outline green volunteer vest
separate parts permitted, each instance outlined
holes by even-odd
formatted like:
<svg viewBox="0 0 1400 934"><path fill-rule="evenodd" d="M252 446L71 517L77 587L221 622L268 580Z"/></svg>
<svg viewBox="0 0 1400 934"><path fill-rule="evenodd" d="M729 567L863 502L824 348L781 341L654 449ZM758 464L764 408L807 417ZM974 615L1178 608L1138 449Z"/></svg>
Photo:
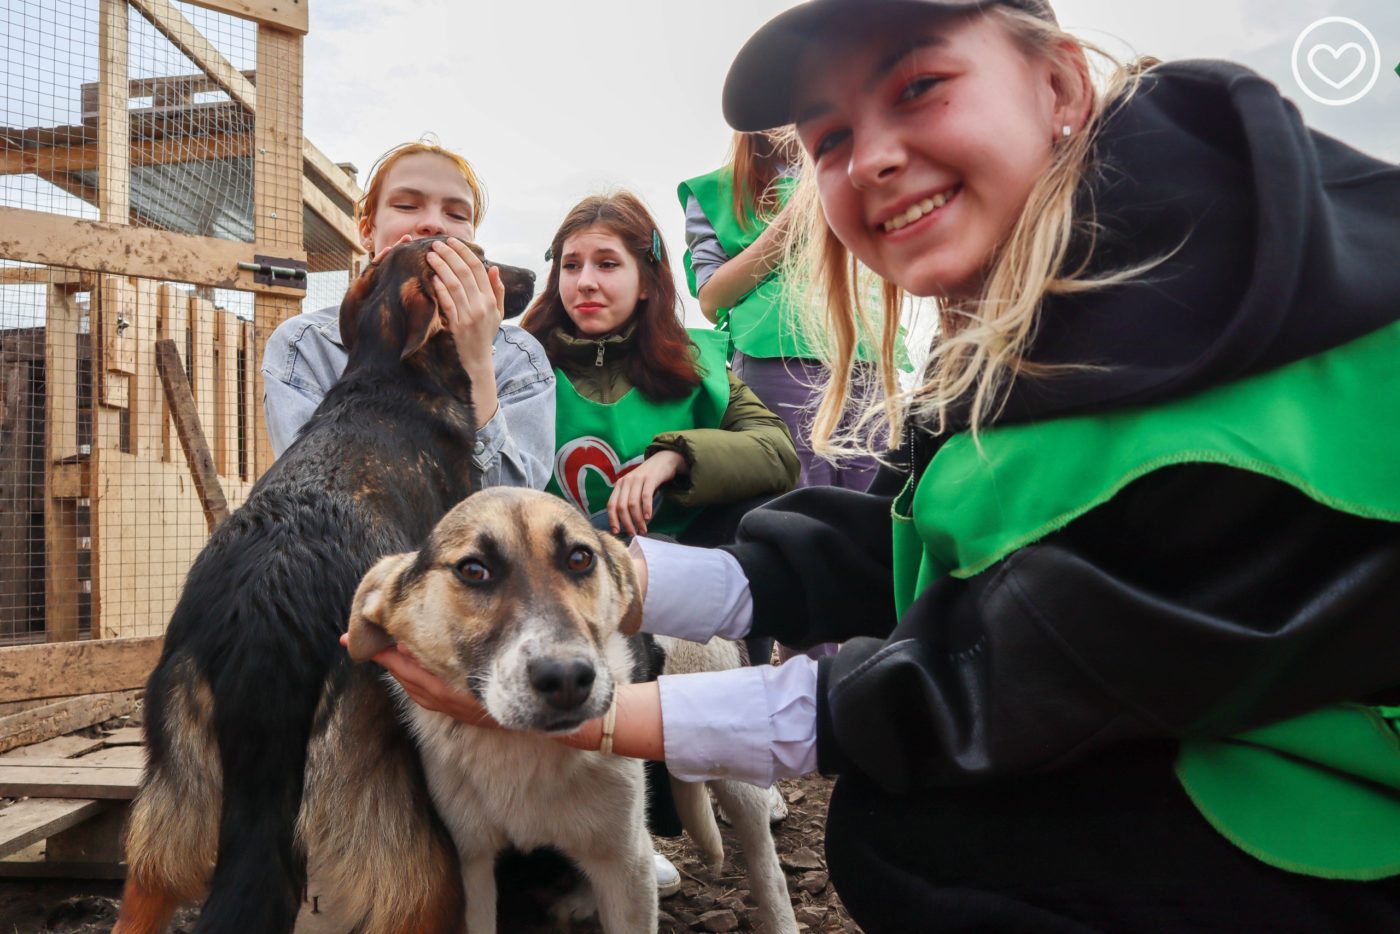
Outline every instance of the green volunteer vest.
<svg viewBox="0 0 1400 934"><path fill-rule="evenodd" d="M580 395L563 371L556 367L556 448L553 474L545 490L574 504L596 523L606 526L606 507L617 480L643 462L645 450L656 435L669 431L720 427L730 399L725 353L728 345L723 334L707 330L689 330L689 334L696 347L703 382L685 398L660 402L648 399L635 387L614 403L599 403ZM678 536L698 514L698 509L681 507L667 497L661 497L648 531Z"/></svg>
<svg viewBox="0 0 1400 934"><path fill-rule="evenodd" d="M939 577L970 578L1107 501L1134 480L1165 466L1186 463L1217 463L1274 477L1336 511L1400 523L1400 436L1394 412L1400 411L1400 383L1393 372L1400 357L1400 324L1393 324L1351 343L1245 380L1150 408L991 429L982 434L980 455L968 434L954 435L939 451L913 489L907 487L893 506L896 605L900 613ZM1344 703L1221 740L1184 740L1177 765L1177 777L1203 816L1236 845L1272 866L1316 876L1364 881L1400 874L1400 710ZM1390 429L1377 422L1377 413L1387 413Z"/></svg>
<svg viewBox="0 0 1400 934"><path fill-rule="evenodd" d="M817 352L803 339L796 310L784 297L784 281L776 274L772 274L746 295L732 308L719 310L717 329L729 332L734 347L752 358L792 357L817 357ZM678 187L678 195L683 209L692 194L711 223L721 246L730 257L736 256L755 241L767 226L767 222L749 215L750 227L742 227L733 211L733 168L725 167L681 183ZM777 180L780 205L787 201L796 183L794 178L782 177ZM687 249L684 265L690 292L695 297L698 293L691 255Z"/></svg>

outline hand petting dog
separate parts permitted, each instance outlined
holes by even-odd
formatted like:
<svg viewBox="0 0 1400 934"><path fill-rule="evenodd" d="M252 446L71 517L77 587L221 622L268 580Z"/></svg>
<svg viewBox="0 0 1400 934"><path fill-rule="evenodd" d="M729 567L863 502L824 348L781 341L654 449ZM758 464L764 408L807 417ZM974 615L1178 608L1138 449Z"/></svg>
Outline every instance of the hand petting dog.
<svg viewBox="0 0 1400 934"><path fill-rule="evenodd" d="M460 239L451 237L444 241L434 243L426 261L435 274L432 281L435 299L445 322L454 339L463 368L471 379L473 404L478 429L488 423L499 409L492 352L493 342L504 316L505 290L498 269L486 267L478 256ZM390 249L414 239L407 234L394 244L380 251L372 260L377 264Z"/></svg>
<svg viewBox="0 0 1400 934"><path fill-rule="evenodd" d="M476 697L468 692L458 691L424 668L412 654L395 644L379 652L372 659L396 679L415 703L427 710L442 713L462 723L486 729L506 729L493 719ZM664 745L658 685L654 681L618 687L614 753L635 758L664 760ZM570 747L591 751L597 751L601 745L602 719L585 721L576 731L566 734L550 734L550 738ZM340 646L348 649L349 633L340 635Z"/></svg>

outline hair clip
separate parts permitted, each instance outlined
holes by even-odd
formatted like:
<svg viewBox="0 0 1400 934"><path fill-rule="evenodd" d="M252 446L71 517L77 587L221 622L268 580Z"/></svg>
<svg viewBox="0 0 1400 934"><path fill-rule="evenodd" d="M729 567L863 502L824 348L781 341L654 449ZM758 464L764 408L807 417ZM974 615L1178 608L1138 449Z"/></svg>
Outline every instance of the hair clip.
<svg viewBox="0 0 1400 934"><path fill-rule="evenodd" d="M552 247L547 248L544 254L544 259L546 263L552 263L553 257Z"/></svg>
<svg viewBox="0 0 1400 934"><path fill-rule="evenodd" d="M658 231L654 228L652 232L652 238L651 247L648 255L651 260L658 263L661 261L662 247L662 242Z"/></svg>

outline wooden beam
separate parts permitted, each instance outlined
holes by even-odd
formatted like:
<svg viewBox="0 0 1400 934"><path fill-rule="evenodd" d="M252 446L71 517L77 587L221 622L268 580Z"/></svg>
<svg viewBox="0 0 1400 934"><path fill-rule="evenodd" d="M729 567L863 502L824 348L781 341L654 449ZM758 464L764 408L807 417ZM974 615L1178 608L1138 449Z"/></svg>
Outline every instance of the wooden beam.
<svg viewBox="0 0 1400 934"><path fill-rule="evenodd" d="M133 140L130 146L130 164L140 166L176 164L194 157L202 159L228 159L251 156L253 152L253 138L251 133L214 133L193 137L188 136ZM99 152L95 142L77 146L53 146L0 150L0 175L36 173L57 185L49 176L93 170L99 168Z"/></svg>
<svg viewBox="0 0 1400 934"><path fill-rule="evenodd" d="M360 241L358 230L352 219L336 206L332 200L328 197L308 179L302 178L302 194L305 205L337 232L345 242L349 252L362 254L366 252Z"/></svg>
<svg viewBox="0 0 1400 934"><path fill-rule="evenodd" d="M309 140L303 140L303 158L307 167L315 171L317 175L329 183L352 206L363 197L363 191L356 181L354 180Z"/></svg>
<svg viewBox="0 0 1400 934"><path fill-rule="evenodd" d="M240 262L253 263L255 256L265 252L267 245L203 237L55 215L44 212L0 206L0 256L20 261L162 280L177 272L183 282L298 299L305 297L305 290L255 283L253 273L237 269ZM278 255L304 262L305 251L284 243L277 245Z"/></svg>
<svg viewBox="0 0 1400 934"><path fill-rule="evenodd" d="M207 74L235 100L251 111L256 112L256 89L203 35L195 25L167 0L121 0L129 3L151 22L154 27Z"/></svg>
<svg viewBox="0 0 1400 934"><path fill-rule="evenodd" d="M78 641L0 648L0 702L62 697L143 688L161 653L163 636Z"/></svg>
<svg viewBox="0 0 1400 934"><path fill-rule="evenodd" d="M0 286L11 285L44 285L79 291L86 291L92 288L95 281L93 276L74 270L40 267L0 267Z"/></svg>
<svg viewBox="0 0 1400 934"><path fill-rule="evenodd" d="M230 513L206 438L201 426L194 400L174 343L168 339L157 342L156 361L167 401L210 532Z"/></svg>
<svg viewBox="0 0 1400 934"><path fill-rule="evenodd" d="M51 285L47 290L45 329L46 394L45 399L45 484L44 527L45 573L45 636L51 641L75 640L79 635L78 524L78 500L59 496L67 464L78 457L78 334L82 313L66 289ZM87 495L88 484L79 482L81 495Z"/></svg>
<svg viewBox="0 0 1400 934"><path fill-rule="evenodd" d="M0 718L0 752L49 739L131 712L137 701L138 691L97 694L71 698Z"/></svg>
<svg viewBox="0 0 1400 934"><path fill-rule="evenodd" d="M129 159L130 129L128 107L128 21L127 0L100 0L99 63L99 108L98 129L99 175L98 179L100 220L123 225L128 222L129 206Z"/></svg>
<svg viewBox="0 0 1400 934"><path fill-rule="evenodd" d="M276 28L301 35L308 32L308 5L306 0L189 0L193 5L254 21L262 25Z"/></svg>
<svg viewBox="0 0 1400 934"><path fill-rule="evenodd" d="M0 857L12 854L95 816L111 806L106 802L90 799L74 799L30 798L0 810Z"/></svg>
<svg viewBox="0 0 1400 934"><path fill-rule="evenodd" d="M302 37L263 27L258 28L257 69L260 107L256 123L258 157L255 163L255 238L265 252L304 248L303 212L304 144L301 109L303 64ZM252 367L258 381L256 396L261 400L263 392L260 364L266 339L280 323L300 311L298 304L265 293L254 297L255 344ZM260 404L253 409L256 475L261 476L274 460L267 437L264 410Z"/></svg>
<svg viewBox="0 0 1400 934"><path fill-rule="evenodd" d="M93 798L105 800L128 800L134 798L141 781L143 768L86 767L73 760L67 765L31 765L22 760L2 760L0 764L0 795L14 797L77 798Z"/></svg>

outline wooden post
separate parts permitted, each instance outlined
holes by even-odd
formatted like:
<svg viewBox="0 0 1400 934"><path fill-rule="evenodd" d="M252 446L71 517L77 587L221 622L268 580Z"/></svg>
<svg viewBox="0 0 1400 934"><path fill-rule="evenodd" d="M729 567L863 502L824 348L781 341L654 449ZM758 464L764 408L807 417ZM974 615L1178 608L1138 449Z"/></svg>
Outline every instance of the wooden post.
<svg viewBox="0 0 1400 934"><path fill-rule="evenodd" d="M239 347L238 320L233 313L225 310L216 310L215 315L217 341L215 351L216 367L214 389L214 415L211 430L213 434L215 463L219 474L230 479L238 476L238 402L239 398L238 365Z"/></svg>
<svg viewBox="0 0 1400 934"><path fill-rule="evenodd" d="M197 490L210 533L229 514L228 507L194 401L174 344L167 339L157 342L156 359L168 405Z"/></svg>
<svg viewBox="0 0 1400 934"><path fill-rule="evenodd" d="M258 26L255 191L255 228L257 245L264 255L305 259L303 236L302 41L301 35L262 25ZM250 367L257 381L256 402L252 415L256 476L260 476L274 460L267 436L262 403L261 361L265 342L277 325L299 311L300 301L258 294L254 297L254 345Z"/></svg>
<svg viewBox="0 0 1400 934"><path fill-rule="evenodd" d="M59 286L49 286L46 313L45 342L46 391L45 404L45 628L48 641L66 641L79 636L79 608L77 494L82 490L58 489L62 468L78 460L77 429L78 406L77 341L80 312L65 289Z"/></svg>
<svg viewBox="0 0 1400 934"><path fill-rule="evenodd" d="M90 568L91 606L91 637L102 635L104 588L101 557L104 532L104 512L115 515L117 510L105 509L103 500L109 495L102 458L108 451L119 458L122 445L121 425L129 404L128 375L109 373L109 353L114 364L121 365L122 354L114 346L128 328L120 329L129 279L102 276L90 301L91 367L93 393L91 474L89 524L92 560ZM113 224L128 225L130 206L130 145L128 53L128 6L126 0L100 0L99 43L98 176L99 220ZM119 488L109 492L120 499Z"/></svg>

